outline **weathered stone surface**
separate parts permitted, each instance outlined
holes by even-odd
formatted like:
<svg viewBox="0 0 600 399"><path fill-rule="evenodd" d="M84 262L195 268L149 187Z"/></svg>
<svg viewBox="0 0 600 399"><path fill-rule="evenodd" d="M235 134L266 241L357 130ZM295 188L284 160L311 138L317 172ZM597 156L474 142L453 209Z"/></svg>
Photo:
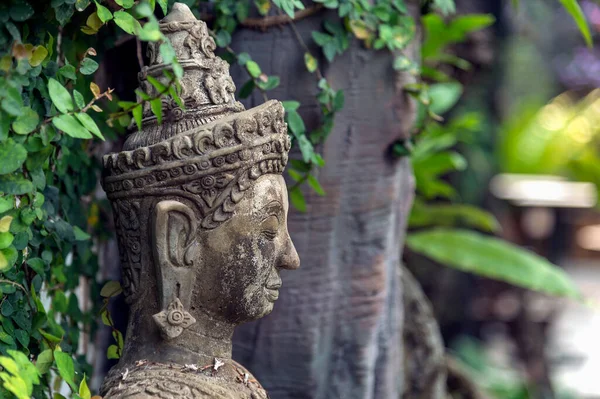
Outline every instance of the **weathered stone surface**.
<svg viewBox="0 0 600 399"><path fill-rule="evenodd" d="M159 125L149 109L144 110L143 129L129 137L122 152L104 156L103 186L113 207L120 252L125 297L131 309L123 355L104 383L102 391L105 398L267 398L266 392L247 370L231 360L231 340L234 329L238 324L260 318L271 312L279 295L281 269L298 269L299 259L287 229L288 199L286 185L281 174L287 162L290 145L281 102L271 101L247 111L233 97L235 87L228 73L228 64L214 55L215 44L203 22L196 20L185 5L175 4L172 11L161 23L161 29L170 37L184 71L182 99L186 103L185 111L167 99L163 101L164 123ZM151 95L157 94L146 79L150 75L168 85L168 78L161 73L165 68L155 45L151 44L149 49L151 64L140 73L141 88Z"/></svg>

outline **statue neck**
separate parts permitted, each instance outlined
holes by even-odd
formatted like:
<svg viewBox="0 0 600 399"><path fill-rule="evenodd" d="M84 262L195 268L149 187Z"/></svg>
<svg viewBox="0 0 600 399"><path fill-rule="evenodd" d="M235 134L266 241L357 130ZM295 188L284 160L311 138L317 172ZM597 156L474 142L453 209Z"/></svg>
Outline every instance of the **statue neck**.
<svg viewBox="0 0 600 399"><path fill-rule="evenodd" d="M156 328L141 328L133 323L145 320L140 324L148 326L148 323L154 323L146 312L141 319L132 314L128 328L133 334L127 334L127 341L121 361L122 366L144 359L152 362L163 363L192 364L202 367L213 364L215 358L226 360L232 357L232 336L236 325L217 319L198 309L190 311L196 320L196 322L184 330L179 337L168 340L162 337Z"/></svg>
<svg viewBox="0 0 600 399"><path fill-rule="evenodd" d="M173 343L183 349L197 353L199 357L211 359L211 362L215 358L226 359L230 359L232 355L232 336L236 325L216 319L201 310L196 311L194 315L196 322L183 332L181 336L175 339Z"/></svg>

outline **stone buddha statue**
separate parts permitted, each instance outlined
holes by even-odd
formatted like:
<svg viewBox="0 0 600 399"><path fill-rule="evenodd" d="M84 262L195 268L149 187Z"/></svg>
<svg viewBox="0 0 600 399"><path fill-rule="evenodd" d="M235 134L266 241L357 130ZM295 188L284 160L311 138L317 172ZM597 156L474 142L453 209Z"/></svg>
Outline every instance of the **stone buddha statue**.
<svg viewBox="0 0 600 399"><path fill-rule="evenodd" d="M122 151L104 156L103 186L113 207L121 261L124 294L130 313L123 353L118 364L110 372L101 389L104 398L179 398L257 399L267 398L266 392L249 372L231 359L232 335L237 324L260 318L270 313L279 294L281 269L296 269L299 265L298 256L287 230L288 196L282 173L287 162L290 143L281 103L273 100L247 111L234 97L235 86L229 75L228 64L214 55L215 45L204 22L197 20L186 5L176 3L160 25L161 30L169 37L184 71L181 97L185 104L184 110L169 98L162 99L164 120L160 125L149 108L144 109L142 129L128 137ZM151 96L157 95L156 88L147 82L150 75L166 85L168 80L157 44L151 43L149 49L150 64L140 72L140 87Z"/></svg>

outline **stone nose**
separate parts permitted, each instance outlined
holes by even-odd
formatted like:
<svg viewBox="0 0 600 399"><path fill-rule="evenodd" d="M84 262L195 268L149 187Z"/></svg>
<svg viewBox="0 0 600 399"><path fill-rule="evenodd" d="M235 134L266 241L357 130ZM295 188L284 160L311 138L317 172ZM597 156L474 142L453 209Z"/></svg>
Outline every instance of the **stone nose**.
<svg viewBox="0 0 600 399"><path fill-rule="evenodd" d="M293 270L300 268L300 261L299 256L291 239L288 233L286 233L286 240L284 249L278 266L282 269Z"/></svg>

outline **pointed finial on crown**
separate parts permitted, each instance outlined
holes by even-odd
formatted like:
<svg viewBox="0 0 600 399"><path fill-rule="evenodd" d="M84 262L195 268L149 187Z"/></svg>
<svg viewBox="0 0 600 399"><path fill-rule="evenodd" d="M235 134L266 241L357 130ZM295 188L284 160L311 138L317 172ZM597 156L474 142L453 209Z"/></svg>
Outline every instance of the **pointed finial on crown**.
<svg viewBox="0 0 600 399"><path fill-rule="evenodd" d="M170 12L160 23L160 29L171 43L177 58L184 71L181 81L182 90L180 96L185 105L185 109L180 108L170 97L162 96L162 104L163 122L160 126L153 114L149 103L145 103L143 113L142 130L130 135L123 149L130 150L155 144L176 135L234 113L244 111L243 105L234 98L236 88L229 72L229 64L214 54L216 45L208 30L205 22L196 19L189 7L182 3L175 3ZM139 75L140 89L151 97L158 95L156 88L148 81L148 76L152 76L164 85L168 85L170 80L163 71L171 69L170 65L164 63L161 53L162 43L149 43L148 48L149 65L144 67Z"/></svg>

